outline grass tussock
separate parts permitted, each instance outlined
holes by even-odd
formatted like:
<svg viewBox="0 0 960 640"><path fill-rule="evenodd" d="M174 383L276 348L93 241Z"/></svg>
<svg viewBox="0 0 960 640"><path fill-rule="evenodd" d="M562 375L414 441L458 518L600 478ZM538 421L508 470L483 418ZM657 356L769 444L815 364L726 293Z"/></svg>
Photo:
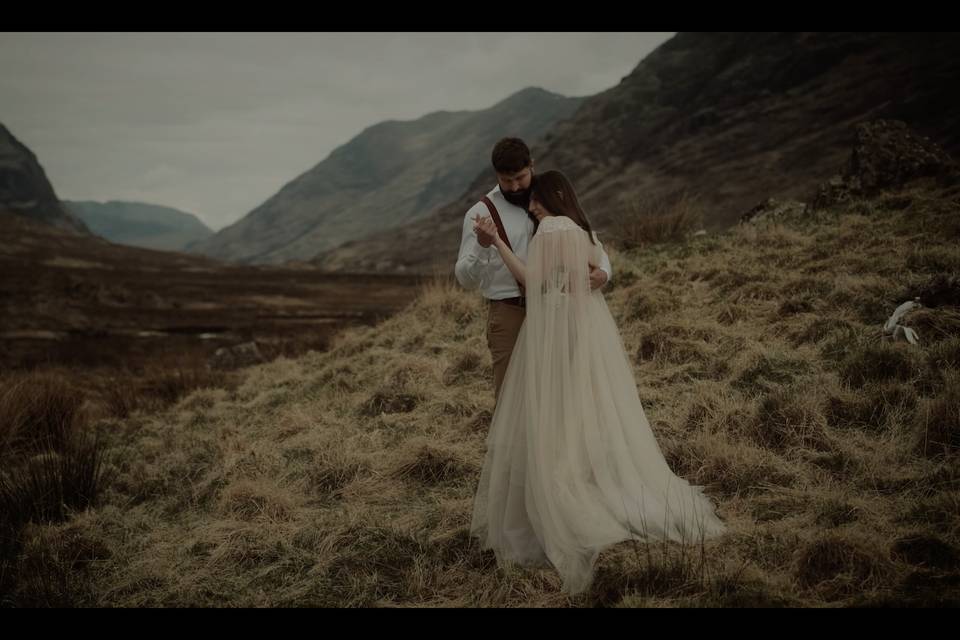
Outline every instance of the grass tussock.
<svg viewBox="0 0 960 640"><path fill-rule="evenodd" d="M695 197L689 194L682 194L672 199L654 199L638 200L628 204L623 214L618 220L615 236L621 249L635 249L644 247L650 244L684 240L703 227L703 204Z"/></svg>

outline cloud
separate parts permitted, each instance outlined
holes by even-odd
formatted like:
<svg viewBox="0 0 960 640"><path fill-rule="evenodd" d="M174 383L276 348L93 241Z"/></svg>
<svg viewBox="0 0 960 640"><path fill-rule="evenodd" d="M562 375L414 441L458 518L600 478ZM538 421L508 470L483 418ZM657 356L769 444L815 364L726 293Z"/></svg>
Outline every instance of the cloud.
<svg viewBox="0 0 960 640"><path fill-rule="evenodd" d="M613 86L671 33L258 33L106 34L84 33L7 33L0 36L0 95L4 95L3 123L37 155L62 199L138 199L191 211L216 230L235 221L367 127L388 119L413 120L436 110L481 110L530 85L567 95L592 95Z"/></svg>

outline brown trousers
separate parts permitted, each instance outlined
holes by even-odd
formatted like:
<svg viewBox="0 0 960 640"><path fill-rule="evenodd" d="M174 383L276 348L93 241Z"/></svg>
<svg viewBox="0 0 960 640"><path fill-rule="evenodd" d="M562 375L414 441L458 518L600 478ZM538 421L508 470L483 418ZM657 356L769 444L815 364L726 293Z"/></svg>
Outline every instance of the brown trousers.
<svg viewBox="0 0 960 640"><path fill-rule="evenodd" d="M488 301L487 343L492 356L493 366L495 399L499 398L500 389L522 324L526 314L526 309L496 301Z"/></svg>

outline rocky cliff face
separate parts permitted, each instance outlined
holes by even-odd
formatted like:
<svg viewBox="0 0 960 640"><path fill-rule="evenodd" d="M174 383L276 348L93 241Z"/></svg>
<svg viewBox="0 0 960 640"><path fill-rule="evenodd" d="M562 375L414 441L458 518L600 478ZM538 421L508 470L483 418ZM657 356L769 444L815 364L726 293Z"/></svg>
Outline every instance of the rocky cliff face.
<svg viewBox="0 0 960 640"><path fill-rule="evenodd" d="M18 140L13 135L6 127L0 124L0 210L5 210L58 227L84 233L90 233L84 223L62 206L35 154Z"/></svg>

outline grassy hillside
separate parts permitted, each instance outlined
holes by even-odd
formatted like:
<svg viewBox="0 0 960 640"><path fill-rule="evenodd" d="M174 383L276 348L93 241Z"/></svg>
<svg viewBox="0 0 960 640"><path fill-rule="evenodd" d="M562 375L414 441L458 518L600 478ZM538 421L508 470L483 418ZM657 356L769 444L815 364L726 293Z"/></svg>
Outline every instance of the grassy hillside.
<svg viewBox="0 0 960 640"><path fill-rule="evenodd" d="M911 312L903 322L919 332L920 346L883 339L881 326L897 305L916 296L938 275L960 275L960 194L921 184L907 191L695 238L610 252L615 277L605 292L631 358L642 403L673 470L708 489L731 533L700 548L625 541L602 554L592 589L582 597L567 598L553 570L501 568L468 537L469 518L493 404L490 358L484 339L486 309L479 296L438 278L401 312L376 326L350 329L336 337L331 349L248 369L236 389L199 389L163 413L91 419L91 427L106 439L109 480L96 503L59 523L25 524L18 538L20 555L6 558L7 603L128 606L839 606L870 604L960 604L960 307L942 306Z"/></svg>

